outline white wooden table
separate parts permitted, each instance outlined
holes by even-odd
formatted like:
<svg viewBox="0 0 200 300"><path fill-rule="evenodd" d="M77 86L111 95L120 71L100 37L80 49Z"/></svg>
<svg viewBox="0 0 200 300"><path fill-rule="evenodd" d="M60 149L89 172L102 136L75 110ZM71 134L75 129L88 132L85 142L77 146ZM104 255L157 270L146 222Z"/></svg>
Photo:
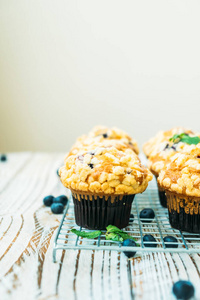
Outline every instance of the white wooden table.
<svg viewBox="0 0 200 300"><path fill-rule="evenodd" d="M134 259L128 260L123 253L107 251L86 251L70 250L58 252L57 257L57 263L52 262L52 249L57 227L62 216L51 214L50 209L43 206L42 200L44 196L51 194L56 196L67 192L60 182L56 172L57 168L62 165L64 154L24 153L8 154L8 162L0 162L0 299L30 300L35 299L109 300L149 299L151 300L174 299L171 291L173 283L180 279L191 280L195 287L196 293L196 299L200 299L200 254L192 254L148 253L144 254L138 253Z"/></svg>

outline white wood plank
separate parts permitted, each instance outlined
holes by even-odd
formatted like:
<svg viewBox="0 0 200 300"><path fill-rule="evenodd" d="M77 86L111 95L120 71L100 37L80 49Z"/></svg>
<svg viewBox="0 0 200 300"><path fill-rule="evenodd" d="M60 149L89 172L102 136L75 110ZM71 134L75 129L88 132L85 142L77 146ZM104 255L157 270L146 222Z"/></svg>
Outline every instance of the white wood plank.
<svg viewBox="0 0 200 300"><path fill-rule="evenodd" d="M110 265L111 255L110 251L105 251L104 257L103 274L103 296L105 300L112 299L112 288L110 274Z"/></svg>
<svg viewBox="0 0 200 300"><path fill-rule="evenodd" d="M76 298L77 300L86 299L92 299L94 298L92 292L96 292L91 289L92 285L91 279L91 267L93 256L94 251L81 251L81 253L79 259L79 263L77 269L77 273L75 277L76 281L75 280L76 285L75 294L76 294Z"/></svg>
<svg viewBox="0 0 200 300"><path fill-rule="evenodd" d="M0 179L1 177L0 184L0 195L2 192L12 180L16 177L18 173L23 172L24 167L29 163L33 154L29 152L24 152L22 153L8 153L7 156L7 161L3 162L1 162L0 173Z"/></svg>
<svg viewBox="0 0 200 300"><path fill-rule="evenodd" d="M76 250L67 250L65 254L62 266L61 274L60 275L60 279L58 287L58 292L60 300L61 299L66 299L67 296L68 298L69 299L75 300L77 299L76 294L76 277L78 268L80 253L80 251Z"/></svg>
<svg viewBox="0 0 200 300"><path fill-rule="evenodd" d="M55 234L62 216L50 214L50 209L42 206L42 198L48 194L60 195L68 191L62 186L56 173L57 168L61 165L64 155L38 153L36 154L12 154L4 167L4 171L0 170L0 217L0 263L0 294L3 299L30 299L45 300L52 299L63 300L67 299L82 300L133 300L132 292L135 300L144 299L165 300L174 299L171 291L173 283L180 279L191 280L195 286L196 292L196 299L200 299L200 257L196 254L190 255L186 254L154 253L144 254L138 253L134 259L128 260L123 253L105 251L81 251L68 250L65 252L57 251L57 264L52 263L52 251Z"/></svg>
<svg viewBox="0 0 200 300"><path fill-rule="evenodd" d="M0 244L2 240L10 229L11 226L13 221L13 217L12 216L8 216L8 217L1 218L0 233Z"/></svg>
<svg viewBox="0 0 200 300"><path fill-rule="evenodd" d="M14 218L9 230L8 230L6 234L1 241L0 250L0 278L8 271L11 265L6 265L6 263L7 261L8 264L11 259L12 247L18 246L18 243L15 243L15 242L18 237L20 233L20 231L23 226L23 218L20 216ZM6 259L6 262L3 262L5 261ZM28 239L30 238L29 236Z"/></svg>
<svg viewBox="0 0 200 300"><path fill-rule="evenodd" d="M120 272L120 264L121 256L125 256L124 255L123 253L119 254L118 252L114 251L112 252L110 252L110 258L109 256L110 264L110 272L109 279L112 290L112 299L120 300L122 299L122 295L125 294L124 299L125 299L129 300L131 295L130 292L130 286L125 290L122 293L122 289L124 288L121 283ZM126 263L126 261L124 260L122 261ZM129 280L128 276L127 279L128 280ZM128 269L126 272L127 273ZM127 283L126 286L128 285Z"/></svg>
<svg viewBox="0 0 200 300"><path fill-rule="evenodd" d="M105 252L101 250L99 251L95 251L94 257L94 261L92 278L92 282L93 298L94 300L103 299L104 299L103 294L103 274L102 270L104 262L104 256Z"/></svg>
<svg viewBox="0 0 200 300"><path fill-rule="evenodd" d="M182 253L184 254L180 254L180 257L182 261L186 271L187 275L187 280L191 280L192 282L195 286L196 294L196 298L199 299L200 299L200 283L199 272L197 270L196 266L193 262L191 258L188 254ZM179 279L185 279L183 278L179 277L181 278Z"/></svg>
<svg viewBox="0 0 200 300"><path fill-rule="evenodd" d="M57 263L53 263L52 260L52 252L56 231L54 231L54 233L51 238L49 246L45 254L45 258L43 264L42 273L42 277L40 289L39 288L40 295L37 300L42 299L50 299L58 296L57 294L58 290L59 282L62 269L63 259L64 255L63 251L58 251L57 254Z"/></svg>
<svg viewBox="0 0 200 300"><path fill-rule="evenodd" d="M198 279L197 277L195 282L195 280L193 281L192 281L195 286L196 290L196 294L197 298L196 296L197 300L199 298L200 300L200 258L199 254L193 254L189 257L192 259L193 263L195 266L196 270L198 273ZM192 277L193 279L193 276Z"/></svg>

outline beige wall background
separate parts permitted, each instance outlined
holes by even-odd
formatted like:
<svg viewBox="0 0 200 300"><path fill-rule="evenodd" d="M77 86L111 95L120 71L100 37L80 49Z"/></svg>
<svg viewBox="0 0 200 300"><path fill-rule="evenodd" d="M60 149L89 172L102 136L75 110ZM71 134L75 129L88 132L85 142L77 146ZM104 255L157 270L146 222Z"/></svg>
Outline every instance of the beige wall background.
<svg viewBox="0 0 200 300"><path fill-rule="evenodd" d="M165 1L133 1L88 0L72 1L30 0L6 1L0 0L0 151L40 150L45 151L67 151L77 136L87 131L96 124L104 124L108 126L117 126L127 131L138 140L140 145L159 130L181 125L200 131L200 1L169 0Z"/></svg>

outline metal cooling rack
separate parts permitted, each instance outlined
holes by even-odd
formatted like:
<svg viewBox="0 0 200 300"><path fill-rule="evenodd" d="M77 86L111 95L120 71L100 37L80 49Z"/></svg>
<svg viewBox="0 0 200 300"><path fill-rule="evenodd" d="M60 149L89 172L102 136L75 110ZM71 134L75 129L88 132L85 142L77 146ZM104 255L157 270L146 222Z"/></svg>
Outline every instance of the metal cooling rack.
<svg viewBox="0 0 200 300"><path fill-rule="evenodd" d="M123 230L135 238L138 245L138 247L125 247L119 242L110 241L105 239L105 231L102 231L102 235L95 239L90 239L79 237L70 232L73 227L78 230L89 231L76 225L74 215L74 207L72 199L68 202L55 239L53 251L53 260L55 263L57 250L66 250L70 249L87 250L107 250L139 252L155 252L200 253L200 234L193 234L179 231L172 228L169 223L168 214L168 210L160 205L155 177L149 184L148 189L142 194L136 195L133 201L131 213L134 215L134 219L130 221L129 225ZM139 217L139 213L144 208L152 208L155 213L155 219L150 223L142 221ZM156 240L157 247L145 247L143 243L143 236L146 234L152 234ZM167 243L164 243L163 238L168 235L173 236L178 240L178 248L166 248Z"/></svg>

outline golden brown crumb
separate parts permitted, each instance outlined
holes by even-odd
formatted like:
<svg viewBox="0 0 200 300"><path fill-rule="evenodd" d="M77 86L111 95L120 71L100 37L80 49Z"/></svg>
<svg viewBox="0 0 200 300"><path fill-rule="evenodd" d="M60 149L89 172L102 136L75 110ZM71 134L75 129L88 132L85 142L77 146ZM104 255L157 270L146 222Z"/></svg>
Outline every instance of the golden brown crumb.
<svg viewBox="0 0 200 300"><path fill-rule="evenodd" d="M97 147L92 150L81 150L77 153L66 157L65 164L60 170L60 177L63 184L65 187L78 191L109 194L134 194L143 192L147 187L148 181L152 180L152 175L146 167L142 166L138 156L130 149L126 149L122 151L119 150L114 147Z"/></svg>
<svg viewBox="0 0 200 300"><path fill-rule="evenodd" d="M96 126L90 131L88 135L84 135L78 138L75 144L71 150L71 151L78 150L84 148L90 147L90 149L95 148L100 144L105 145L103 146L109 147L113 146L120 150L122 150L126 148L130 148L131 149L137 154L139 153L139 149L136 141L130 137L127 133L115 127L110 128L103 126Z"/></svg>
<svg viewBox="0 0 200 300"><path fill-rule="evenodd" d="M159 131L156 135L143 145L143 151L147 157L149 157L153 156L164 149L169 141L170 138L175 134L180 134L184 132L185 133L189 134L193 134L193 133L190 129L186 129L182 127L176 127L166 131Z"/></svg>
<svg viewBox="0 0 200 300"><path fill-rule="evenodd" d="M158 176L160 172L165 166L165 165L169 163L169 160L171 156L178 152L178 153L182 153L193 156L195 158L200 157L200 143L196 145L192 144L192 145L187 144L183 142L176 143L174 144L173 142L169 142L168 144L168 148L155 154L154 156L149 157L148 162L148 166L153 174L156 176Z"/></svg>
<svg viewBox="0 0 200 300"><path fill-rule="evenodd" d="M158 182L162 188L169 191L174 192L185 195L190 196L200 197L200 158L195 158L190 155L180 153L176 153L169 159L170 163L161 171L158 178Z"/></svg>

